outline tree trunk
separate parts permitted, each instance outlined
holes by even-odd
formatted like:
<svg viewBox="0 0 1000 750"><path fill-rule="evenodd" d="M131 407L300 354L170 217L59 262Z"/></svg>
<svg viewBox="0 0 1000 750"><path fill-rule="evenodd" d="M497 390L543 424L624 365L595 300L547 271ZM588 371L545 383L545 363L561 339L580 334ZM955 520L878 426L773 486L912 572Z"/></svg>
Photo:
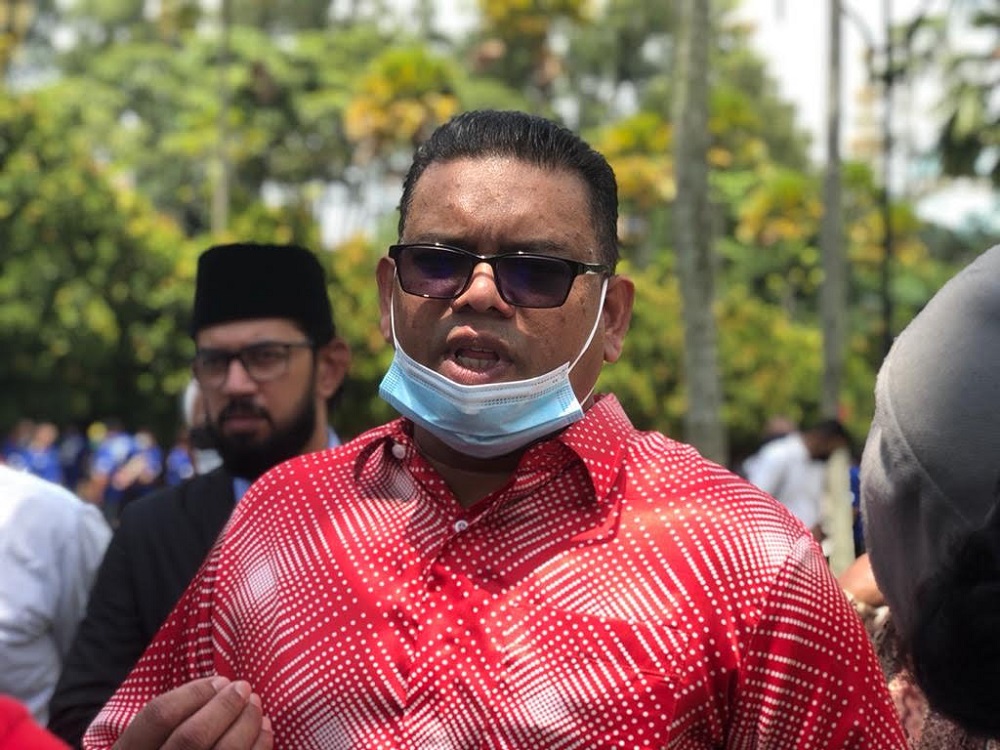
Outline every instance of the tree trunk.
<svg viewBox="0 0 1000 750"><path fill-rule="evenodd" d="M823 192L824 209L820 237L821 252L824 275L820 295L823 342L823 373L821 403L823 416L836 419L839 415L840 392L844 367L844 345L846 337L847 273L845 257L843 230L840 144L841 100L841 29L842 25L840 0L829 0L830 20L827 128L827 158Z"/></svg>
<svg viewBox="0 0 1000 750"><path fill-rule="evenodd" d="M714 313L714 270L712 226L708 188L708 57L711 29L711 3L706 0L683 0L681 33L678 39L676 69L678 85L674 102L674 152L677 193L674 208L674 240L682 298L682 314L684 330L684 366L688 400L685 422L685 438L707 457L721 463L728 461L727 437L721 417L722 396L718 360L717 328Z"/></svg>

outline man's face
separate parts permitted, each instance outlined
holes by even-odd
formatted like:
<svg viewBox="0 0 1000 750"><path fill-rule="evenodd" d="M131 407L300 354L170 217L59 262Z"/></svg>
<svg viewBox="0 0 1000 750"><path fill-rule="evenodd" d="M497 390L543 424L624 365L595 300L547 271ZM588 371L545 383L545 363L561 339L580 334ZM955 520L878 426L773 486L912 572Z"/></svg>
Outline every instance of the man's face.
<svg viewBox="0 0 1000 750"><path fill-rule="evenodd" d="M394 262L383 257L378 267L382 333L391 341L389 310L394 305L396 334L400 345L412 358L456 382L470 385L532 378L578 357L598 315L602 276L577 276L563 306L543 309L511 306L500 297L489 264L477 264L467 289L453 300L426 299L403 292L394 279ZM543 169L516 159L491 157L432 164L416 183L402 243L441 242L486 256L518 250L592 263L600 261L584 183L572 172ZM584 399L595 385L603 360L614 361L618 356L631 313L633 285L626 278L612 277L608 284L607 299L595 337L570 376L577 398Z"/></svg>
<svg viewBox="0 0 1000 750"><path fill-rule="evenodd" d="M309 347L294 347L289 349L287 368L281 376L263 383L254 381L239 360L231 361L224 381L216 385L200 383L207 417L206 426L211 433L226 468L235 475L253 479L278 463L301 453L323 428L317 414L322 397L317 391L315 356ZM203 329L196 337L197 348L234 352L247 346L264 342L297 343L307 340L301 330L290 321L282 319L261 319L224 323Z"/></svg>

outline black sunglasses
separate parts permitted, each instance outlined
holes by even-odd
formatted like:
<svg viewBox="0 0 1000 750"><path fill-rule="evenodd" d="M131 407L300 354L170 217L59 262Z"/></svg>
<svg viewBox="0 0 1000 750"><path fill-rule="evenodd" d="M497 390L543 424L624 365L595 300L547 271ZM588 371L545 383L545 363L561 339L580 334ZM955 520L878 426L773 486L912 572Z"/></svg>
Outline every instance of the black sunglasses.
<svg viewBox="0 0 1000 750"><path fill-rule="evenodd" d="M552 308L561 306L565 302L576 276L590 274L612 274L612 269L608 265L585 263L553 256L516 252L486 256L443 244L398 244L390 246L388 254L396 263L396 272L401 287L407 293L431 299L455 299L469 287L474 269L479 263L486 263L491 267L499 295L507 303L514 306L533 308Z"/></svg>

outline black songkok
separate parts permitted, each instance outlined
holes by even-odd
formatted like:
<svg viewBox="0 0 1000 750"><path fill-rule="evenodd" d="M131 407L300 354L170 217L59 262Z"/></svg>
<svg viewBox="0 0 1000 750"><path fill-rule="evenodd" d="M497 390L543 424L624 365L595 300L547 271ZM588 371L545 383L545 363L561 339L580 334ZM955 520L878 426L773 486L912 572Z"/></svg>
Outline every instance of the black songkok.
<svg viewBox="0 0 1000 750"><path fill-rule="evenodd" d="M324 271L317 258L311 251L299 246L237 243L211 247L199 256L191 331L192 336L205 327L238 320L265 318L286 318L297 322L315 345L324 345L335 335L335 331Z"/></svg>

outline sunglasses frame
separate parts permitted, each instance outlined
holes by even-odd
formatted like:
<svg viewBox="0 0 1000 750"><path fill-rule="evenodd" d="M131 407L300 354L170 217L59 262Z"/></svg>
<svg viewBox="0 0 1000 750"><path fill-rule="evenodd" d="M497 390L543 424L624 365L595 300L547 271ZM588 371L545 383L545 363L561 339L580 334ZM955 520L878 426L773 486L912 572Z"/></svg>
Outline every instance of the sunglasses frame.
<svg viewBox="0 0 1000 750"><path fill-rule="evenodd" d="M404 292L427 299L456 299L466 291L471 283L475 266L482 262L490 265L494 278L494 283L501 298L509 305L534 309L547 309L559 307L565 302L576 278L581 275L613 275L613 269L605 264L587 263L562 257L519 251L489 255L478 254L462 248L437 242L396 243L388 248L388 255L396 264L396 276ZM557 303L549 305L524 305L511 301L504 292L497 266L500 261L512 258L518 258L558 263L569 269L571 276L564 295ZM441 296L410 291L403 284L399 269L399 256L405 251L418 248L440 250L474 260L464 284L454 295Z"/></svg>

